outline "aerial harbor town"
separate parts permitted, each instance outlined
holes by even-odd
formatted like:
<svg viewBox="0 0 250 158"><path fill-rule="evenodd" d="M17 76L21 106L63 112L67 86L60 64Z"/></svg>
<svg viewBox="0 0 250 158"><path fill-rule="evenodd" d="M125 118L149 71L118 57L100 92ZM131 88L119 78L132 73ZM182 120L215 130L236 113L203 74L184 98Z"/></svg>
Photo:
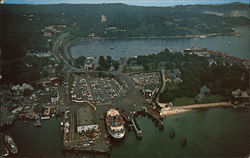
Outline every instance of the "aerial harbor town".
<svg viewBox="0 0 250 158"><path fill-rule="evenodd" d="M235 2L226 4L210 5L186 5L174 7L159 7L159 13L151 13L156 8L125 5L126 4L82 4L75 8L79 13L74 11L69 4L40 5L12 4L1 4L1 41L0 54L1 58L0 77L0 116L1 157L64 157L87 156L95 155L113 157L165 157L170 156L191 157L195 156L204 157L225 157L249 156L249 130L247 126L249 122L250 96L250 54L249 46L240 40L249 40L249 29L250 23L249 4ZM228 129L229 135L219 132L213 137L200 133L206 139L211 138L207 143L212 148L202 149L204 153L197 153L189 148L195 149L201 135L196 141L191 133L198 132L190 126L201 127L200 123L195 124L195 120L204 120L204 131L211 130L213 122L220 122L220 118L231 120L238 123L225 122L215 124L216 128L232 124L232 130ZM32 131L40 133L32 138L40 137L41 145L51 146L51 150L41 153L44 149L38 144L32 147L31 140ZM183 46L178 50L165 43L174 41L178 45L178 39L189 40L191 44L187 45L179 41ZM162 147L170 145L164 143L163 138L172 143L173 148L181 152L174 151L168 156ZM236 144L245 147L230 152L225 145ZM218 49L214 48L214 43L205 46L200 43L211 39L218 42ZM220 142L223 149L216 151L216 140L221 137L226 142ZM156 140L162 143L157 151L151 151ZM130 10L150 19L143 21L139 15L130 16ZM190 21L203 22L193 27L188 24L182 24ZM45 137L43 132L56 133L56 136ZM149 16L160 17L164 22L162 23ZM123 14L120 19L113 14L121 14L120 10L124 10ZM13 48L9 42L14 43L18 42L22 43ZM29 32L28 27L33 27L28 35L24 35L25 30ZM235 54L234 49L244 52L240 55ZM127 25L130 19L134 20L135 24ZM160 16L164 11L171 17ZM58 147L54 147L52 141L58 142ZM238 139L229 140L231 134ZM221 42L222 38L226 41L223 47ZM188 121L187 117L194 119L192 123ZM86 17L81 23L81 15ZM47 144L46 140L51 140L52 144ZM20 132L26 138L22 140ZM142 144L143 151L138 150ZM182 13L183 8L188 16ZM167 32L163 27L170 28ZM240 140L248 137L245 142ZM18 29L12 32L15 26ZM223 24L216 23L221 20ZM238 47L237 42L242 43ZM208 120L216 117L216 120ZM148 20L153 21L151 25ZM46 16L51 13L51 17Z"/></svg>

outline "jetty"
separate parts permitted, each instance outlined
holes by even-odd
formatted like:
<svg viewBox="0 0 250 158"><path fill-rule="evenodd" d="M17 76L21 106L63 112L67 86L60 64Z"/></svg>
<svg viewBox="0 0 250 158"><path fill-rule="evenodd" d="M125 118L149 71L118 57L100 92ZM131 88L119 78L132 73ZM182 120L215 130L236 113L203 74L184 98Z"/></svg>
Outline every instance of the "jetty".
<svg viewBox="0 0 250 158"><path fill-rule="evenodd" d="M139 127L137 122L136 121L134 117L132 120L132 124L136 133L136 135L138 138L142 138L142 131Z"/></svg>
<svg viewBox="0 0 250 158"><path fill-rule="evenodd" d="M156 108L154 110L154 108L150 106L146 106L144 107L143 107L145 111L145 113L158 123L158 124L162 129L164 126L164 124L162 120L163 117L160 115L160 111Z"/></svg>
<svg viewBox="0 0 250 158"><path fill-rule="evenodd" d="M135 115L135 111L134 114L129 115L123 114L122 115L126 121L132 125L134 130L135 130L137 138L142 138L142 131L139 127L138 123L136 122Z"/></svg>

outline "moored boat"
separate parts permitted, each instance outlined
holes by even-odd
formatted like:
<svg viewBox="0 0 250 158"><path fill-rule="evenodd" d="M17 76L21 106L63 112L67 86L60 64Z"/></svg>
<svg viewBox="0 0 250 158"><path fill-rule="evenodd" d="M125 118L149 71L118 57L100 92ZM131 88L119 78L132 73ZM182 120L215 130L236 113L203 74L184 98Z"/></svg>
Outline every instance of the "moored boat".
<svg viewBox="0 0 250 158"><path fill-rule="evenodd" d="M6 146L4 142L3 136L4 136L1 132L0 135L0 157L7 157L9 155L9 151L8 151Z"/></svg>
<svg viewBox="0 0 250 158"><path fill-rule="evenodd" d="M125 125L124 127L125 122L122 116L118 110L114 109L110 109L107 111L106 120L105 118L107 128L109 133L112 137L116 139L120 139L124 137L125 135Z"/></svg>
<svg viewBox="0 0 250 158"><path fill-rule="evenodd" d="M13 139L13 138L8 135L5 135L4 139L6 146L10 153L15 154L19 153L18 152L17 146L16 145Z"/></svg>

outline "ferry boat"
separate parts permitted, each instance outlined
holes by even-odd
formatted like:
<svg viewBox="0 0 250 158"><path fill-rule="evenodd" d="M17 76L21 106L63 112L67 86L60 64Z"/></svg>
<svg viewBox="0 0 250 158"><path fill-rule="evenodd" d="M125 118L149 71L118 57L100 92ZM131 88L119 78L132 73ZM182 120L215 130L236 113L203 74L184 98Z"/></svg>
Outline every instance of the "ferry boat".
<svg viewBox="0 0 250 158"><path fill-rule="evenodd" d="M125 135L125 125L124 127L125 122L122 116L118 110L114 109L110 109L107 111L106 120L105 118L107 128L109 133L112 137L116 139L120 139L124 137Z"/></svg>
<svg viewBox="0 0 250 158"><path fill-rule="evenodd" d="M8 135L5 135L4 139L6 146L10 153L15 154L19 153L18 152L17 146L16 145L13 139L13 138Z"/></svg>

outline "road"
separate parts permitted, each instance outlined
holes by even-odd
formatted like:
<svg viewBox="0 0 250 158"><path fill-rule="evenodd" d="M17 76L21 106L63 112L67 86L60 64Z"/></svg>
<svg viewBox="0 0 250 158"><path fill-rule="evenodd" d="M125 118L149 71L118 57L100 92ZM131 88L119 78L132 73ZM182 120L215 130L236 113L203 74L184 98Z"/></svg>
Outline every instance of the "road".
<svg viewBox="0 0 250 158"><path fill-rule="evenodd" d="M97 109L99 109L104 112L108 109L112 107L113 108L119 108L127 112L131 111L135 111L142 110L142 107L145 102L145 99L141 92L136 88L135 87L131 79L126 74L122 72L121 66L115 71L111 72L107 72L107 73L111 73L113 74L125 82L128 87L126 95L111 99L112 106L106 106L108 105L103 106L101 105L97 106ZM59 47L61 47L62 42L65 37L69 35L69 33L64 33L59 36L55 42L53 48L53 54L57 60L63 62L66 67L66 69L64 72L68 74L69 72L84 73L88 72L90 71L78 68L77 68L72 65L68 62L68 60L72 60L63 58L68 56L66 54L62 55L59 51ZM63 87L59 89L60 95L63 98L62 101L66 106L69 105L69 101L67 96L65 87ZM94 70L90 72L101 72L99 71ZM65 50L66 48L62 49ZM65 52L64 52L62 53L67 53Z"/></svg>
<svg viewBox="0 0 250 158"><path fill-rule="evenodd" d="M162 86L159 93L160 95L165 89L166 85L166 81L165 70L163 69L161 70L162 78ZM168 104L164 103L160 103L159 100L159 94L156 99L156 103L161 107L163 108L164 107Z"/></svg>

